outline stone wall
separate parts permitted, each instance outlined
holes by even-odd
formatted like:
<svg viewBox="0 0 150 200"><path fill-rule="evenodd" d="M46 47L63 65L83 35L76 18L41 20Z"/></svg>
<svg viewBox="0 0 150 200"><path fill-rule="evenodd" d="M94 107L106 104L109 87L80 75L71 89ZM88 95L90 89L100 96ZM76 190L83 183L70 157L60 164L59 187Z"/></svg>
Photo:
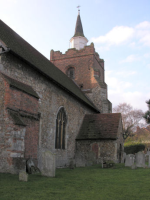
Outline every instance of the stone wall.
<svg viewBox="0 0 150 200"><path fill-rule="evenodd" d="M97 107L101 112L102 113L112 113L112 106L111 102L107 99L107 87L105 88L97 86L97 87L94 88L90 91L92 92L85 92L86 96L90 98L89 99L93 100L92 101Z"/></svg>
<svg viewBox="0 0 150 200"><path fill-rule="evenodd" d="M82 155L84 155L86 161L88 156L88 155L91 151L96 153L96 161L97 163L101 163L102 160L111 160L115 162L117 162L117 149L116 141L114 140L79 140L81 141L77 141L77 150L79 153L80 151Z"/></svg>
<svg viewBox="0 0 150 200"><path fill-rule="evenodd" d="M38 108L37 112L41 114L39 124L38 148L42 149L47 149L53 153L56 153L56 167L64 166L69 164L70 159L74 157L75 151L75 139L77 135L84 116L87 113L95 113L91 108L86 106L78 100L74 98L69 94L65 91L53 83L48 79L40 73L24 62L20 59L16 57L9 53L1 55L0 71L15 79L24 83L31 86L38 95L39 97L38 104ZM66 145L64 150L59 149L55 150L55 139L56 123L56 119L58 111L62 106L64 107L67 117L66 131L65 140ZM19 133L21 138L25 133L26 129L19 126L17 128L17 134ZM3 105L4 101L3 95L3 91L1 91L1 100L0 104L2 111L7 112ZM8 124L12 124L11 130L15 135L16 128L11 120L7 117ZM10 135L6 136L6 132L1 125L0 131L0 135L8 138L9 141ZM9 160L7 148L2 149L0 157L2 158L4 154ZM28 132L31 133L33 132L32 122ZM33 106L29 104L28 107L29 110L33 110ZM4 117L1 114L1 124L3 124ZM30 155L27 149L25 154L26 155ZM2 83L0 87L3 87L3 83ZM25 156L21 154L22 158ZM0 170L3 171L1 166ZM3 144L0 144L1 145L3 148ZM37 126L36 124L33 125Z"/></svg>
<svg viewBox="0 0 150 200"><path fill-rule="evenodd" d="M80 152L80 153L86 162L89 157L90 152L94 152L96 156L95 158L95 162L97 163L101 163L103 159L104 160L106 161L110 160L116 162L114 163L123 162L123 153L124 149L123 144L122 125L121 119L118 127L117 139L113 140L108 140L110 139L104 140L105 139L97 140L78 140L76 141L77 149L76 147L76 152ZM119 155L121 155L121 158L119 162L119 159ZM121 146L121 153L120 151L120 144Z"/></svg>

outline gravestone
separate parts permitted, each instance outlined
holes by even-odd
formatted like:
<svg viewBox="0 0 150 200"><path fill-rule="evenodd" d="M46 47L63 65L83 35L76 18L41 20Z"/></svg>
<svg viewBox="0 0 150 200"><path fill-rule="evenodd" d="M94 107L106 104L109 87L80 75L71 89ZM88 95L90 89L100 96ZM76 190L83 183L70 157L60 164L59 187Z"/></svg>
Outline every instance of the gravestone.
<svg viewBox="0 0 150 200"><path fill-rule="evenodd" d="M150 169L150 151L147 151L147 154L145 154L145 160L146 158L147 156L148 158L148 166Z"/></svg>
<svg viewBox="0 0 150 200"><path fill-rule="evenodd" d="M85 158L81 153L77 151L75 155L75 159L76 167L85 167Z"/></svg>
<svg viewBox="0 0 150 200"><path fill-rule="evenodd" d="M75 163L73 159L71 159L69 164L69 168L72 169L76 168L75 167Z"/></svg>
<svg viewBox="0 0 150 200"><path fill-rule="evenodd" d="M26 171L20 171L19 174L19 181L23 181L27 182L28 180L28 173L27 175Z"/></svg>
<svg viewBox="0 0 150 200"><path fill-rule="evenodd" d="M134 163L131 167L131 169L136 169L137 168L135 164Z"/></svg>
<svg viewBox="0 0 150 200"><path fill-rule="evenodd" d="M140 152L136 153L136 157L135 155L136 159L136 166L139 167L145 167L145 154L143 152Z"/></svg>
<svg viewBox="0 0 150 200"><path fill-rule="evenodd" d="M130 167L134 164L135 156L132 154L128 154L127 156L126 154L125 166L129 166Z"/></svg>
<svg viewBox="0 0 150 200"><path fill-rule="evenodd" d="M55 177L55 154L50 152L49 150L40 150L39 152L38 163L38 167L40 170L42 175L50 177Z"/></svg>

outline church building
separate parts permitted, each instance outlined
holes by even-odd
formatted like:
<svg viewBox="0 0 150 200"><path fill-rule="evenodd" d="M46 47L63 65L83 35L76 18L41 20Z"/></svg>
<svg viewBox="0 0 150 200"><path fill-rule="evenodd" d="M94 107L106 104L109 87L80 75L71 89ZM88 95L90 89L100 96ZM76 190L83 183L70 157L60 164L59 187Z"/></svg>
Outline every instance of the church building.
<svg viewBox="0 0 150 200"><path fill-rule="evenodd" d="M107 85L105 82L105 77L104 60L100 58L94 47L93 43L87 46L88 39L84 35L79 11L76 24L74 37L70 38L71 48L67 50L65 55L58 51L51 50L50 55L50 60L47 59L1 20L0 21L0 172L18 173L21 169L24 162L31 158L40 169L44 167L41 161L41 152L49 151L55 159L55 167L67 167L73 161L76 166L80 166L80 163L85 166L91 161L91 154L93 158L93 163L99 163L103 160L111 160L115 162L122 162L123 146L123 133L121 113L112 113L112 105L107 96Z"/></svg>

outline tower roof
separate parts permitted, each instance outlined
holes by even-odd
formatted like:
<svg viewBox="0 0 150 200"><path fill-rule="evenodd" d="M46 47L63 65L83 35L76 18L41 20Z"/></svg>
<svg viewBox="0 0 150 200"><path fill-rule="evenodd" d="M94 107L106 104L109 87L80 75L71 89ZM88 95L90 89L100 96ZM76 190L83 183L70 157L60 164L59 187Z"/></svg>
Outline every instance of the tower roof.
<svg viewBox="0 0 150 200"><path fill-rule="evenodd" d="M85 37L83 31L81 20L80 15L80 11L78 11L77 21L76 22L75 33L73 37L81 36Z"/></svg>

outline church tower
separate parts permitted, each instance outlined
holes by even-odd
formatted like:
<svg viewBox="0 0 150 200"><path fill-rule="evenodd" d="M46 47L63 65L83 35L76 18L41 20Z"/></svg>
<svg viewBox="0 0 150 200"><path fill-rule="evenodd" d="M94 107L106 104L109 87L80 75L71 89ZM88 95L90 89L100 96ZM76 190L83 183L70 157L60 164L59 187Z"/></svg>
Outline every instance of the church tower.
<svg viewBox="0 0 150 200"><path fill-rule="evenodd" d="M84 36L83 29L80 16L80 11L78 11L78 14L76 23L75 32L74 36L70 40L72 48L67 50L64 55L59 51L55 51L51 50L50 57L50 61L64 73L76 83L76 84L95 105L100 111L102 113L111 113L112 111L112 105L110 101L108 100L107 95L107 85L105 82L105 77L104 60L100 58L98 53L95 50L94 45L92 42L91 44L87 46L87 42L88 42L87 38Z"/></svg>
<svg viewBox="0 0 150 200"><path fill-rule="evenodd" d="M83 48L87 45L88 40L87 39L84 35L81 21L80 14L80 10L78 10L78 14L76 23L75 32L74 36L70 39L71 47L72 48L77 48L75 49L79 50Z"/></svg>

